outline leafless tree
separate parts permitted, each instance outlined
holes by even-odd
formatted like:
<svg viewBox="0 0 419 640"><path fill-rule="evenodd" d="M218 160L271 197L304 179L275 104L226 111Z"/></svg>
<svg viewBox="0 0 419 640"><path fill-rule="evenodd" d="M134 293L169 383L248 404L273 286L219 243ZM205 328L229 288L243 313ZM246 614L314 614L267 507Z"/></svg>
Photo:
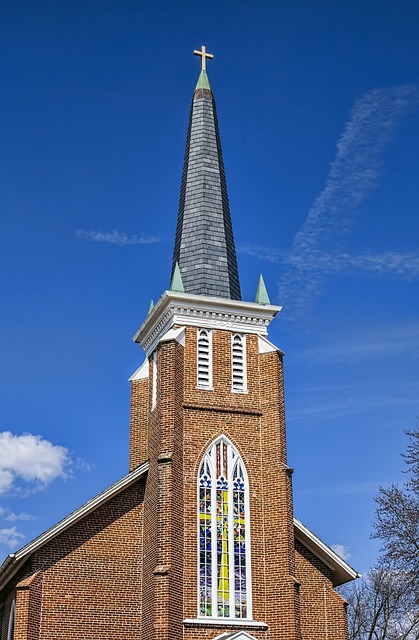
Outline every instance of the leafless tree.
<svg viewBox="0 0 419 640"><path fill-rule="evenodd" d="M412 584L412 576L386 568L381 565L371 570L366 577L347 587L342 592L348 603L349 640L419 640L419 614L417 597Z"/></svg>
<svg viewBox="0 0 419 640"><path fill-rule="evenodd" d="M382 541L382 558L389 566L399 570L403 570L416 576L416 588L419 592L419 426L413 431L407 432L410 442L403 457L407 465L407 480L401 487L394 484L387 488L381 487L376 500L377 506L373 537L378 538Z"/></svg>
<svg viewBox="0 0 419 640"><path fill-rule="evenodd" d="M419 425L415 430L407 432L409 442L406 452L403 456L407 466L406 482L401 485L392 484L388 487L380 487L376 501L377 505L375 522L372 537L380 539L382 543L381 555L377 566L370 571L365 578L346 587L342 592L348 603L349 640L419 640Z"/></svg>

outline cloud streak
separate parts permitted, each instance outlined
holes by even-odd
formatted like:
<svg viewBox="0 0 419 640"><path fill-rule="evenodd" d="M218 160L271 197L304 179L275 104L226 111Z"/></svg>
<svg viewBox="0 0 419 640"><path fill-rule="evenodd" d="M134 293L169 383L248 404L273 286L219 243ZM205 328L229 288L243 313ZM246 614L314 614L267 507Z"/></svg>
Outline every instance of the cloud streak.
<svg viewBox="0 0 419 640"><path fill-rule="evenodd" d="M307 363L326 364L353 364L365 361L380 360L408 354L417 359L419 355L419 326L406 324L378 328L373 326L370 330L363 329L353 333L341 334L334 342L306 349L297 355L298 359Z"/></svg>
<svg viewBox="0 0 419 640"><path fill-rule="evenodd" d="M377 253L352 254L342 251L328 252L315 249L306 253L289 253L270 247L259 245L238 245L238 253L260 259L271 263L287 265L291 269L295 269L299 271L317 271L325 275L336 272L361 271L380 276L392 275L409 279L419 278L419 253L392 251Z"/></svg>
<svg viewBox="0 0 419 640"><path fill-rule="evenodd" d="M287 300L287 306L294 318L300 316L308 303L323 290L325 274L333 270L341 269L346 257L346 267L351 256L333 254L327 265L328 246L331 239L346 234L350 229L354 210L376 185L382 161L382 154L403 114L411 107L418 103L419 97L418 86L402 86L385 89L375 89L368 92L356 101L342 135L337 145L337 153L331 165L325 187L313 204L301 229L295 236L287 259L288 267L283 274L280 284L280 300ZM385 253L381 256L353 256L352 266L383 273ZM417 256L407 256L399 255L399 268L405 271L407 262L418 261ZM398 259L395 253L393 257L395 267Z"/></svg>
<svg viewBox="0 0 419 640"><path fill-rule="evenodd" d="M352 385L331 387L322 389L300 387L298 396L288 396L288 423L299 421L312 424L316 423L323 424L328 420L363 414L373 411L384 412L387 408L392 410L400 408L416 406L419 389L419 385L416 381L396 384L392 380L391 383L373 385L360 380L358 386Z"/></svg>
<svg viewBox="0 0 419 640"><path fill-rule="evenodd" d="M78 230L74 233L78 238L95 242L107 243L119 246L144 245L157 243L162 240L158 237L144 234L138 235L131 235L119 230L115 229L112 231L96 231Z"/></svg>

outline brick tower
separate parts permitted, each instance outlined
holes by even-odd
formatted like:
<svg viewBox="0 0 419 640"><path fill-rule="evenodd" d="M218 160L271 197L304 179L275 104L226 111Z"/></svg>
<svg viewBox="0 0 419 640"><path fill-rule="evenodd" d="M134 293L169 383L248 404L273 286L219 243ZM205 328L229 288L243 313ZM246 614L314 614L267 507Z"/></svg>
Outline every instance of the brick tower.
<svg viewBox="0 0 419 640"><path fill-rule="evenodd" d="M262 638L285 640L326 637L312 616L315 599L330 608L335 640L346 637L345 615L341 599L332 589L332 571L320 590L315 581L301 589L296 562L311 574L308 564L320 564L306 548L296 559L295 538L299 523L293 519L291 471L287 464L283 380L283 353L266 339L268 326L281 307L271 305L262 279L254 302L242 302L215 103L204 63L191 105L181 189L170 290L164 293L134 337L146 352L146 360L132 378L130 469L150 460L144 503L143 639ZM300 524L300 539L308 531ZM312 604L303 612L305 599Z"/></svg>
<svg viewBox="0 0 419 640"><path fill-rule="evenodd" d="M202 69L192 100L181 189L170 290L163 294L134 337L147 353L145 361L132 377L129 473L18 551L9 555L0 567L0 640L243 640L347 640L345 604L333 587L355 578L358 574L293 516L291 471L287 465L283 381L283 353L267 339L268 325L281 308L271 305L262 278L254 302L242 302L215 105L205 68L206 51L202 47Z"/></svg>

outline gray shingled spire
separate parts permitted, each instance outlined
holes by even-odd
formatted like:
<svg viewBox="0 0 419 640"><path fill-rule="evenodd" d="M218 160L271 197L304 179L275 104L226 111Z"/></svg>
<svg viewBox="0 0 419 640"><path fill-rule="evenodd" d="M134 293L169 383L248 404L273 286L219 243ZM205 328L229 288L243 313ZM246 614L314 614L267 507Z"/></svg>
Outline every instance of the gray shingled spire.
<svg viewBox="0 0 419 640"><path fill-rule="evenodd" d="M178 263L186 293L227 298L237 300L241 299L236 257L224 169L215 103L206 72L202 70L193 97L190 114L183 171L173 261L172 278L176 263Z"/></svg>

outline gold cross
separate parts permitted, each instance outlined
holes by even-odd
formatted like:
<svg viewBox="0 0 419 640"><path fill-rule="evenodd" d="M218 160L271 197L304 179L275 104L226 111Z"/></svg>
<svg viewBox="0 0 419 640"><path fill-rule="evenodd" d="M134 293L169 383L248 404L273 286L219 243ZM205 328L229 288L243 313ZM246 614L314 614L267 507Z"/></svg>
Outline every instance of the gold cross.
<svg viewBox="0 0 419 640"><path fill-rule="evenodd" d="M201 67L202 71L206 71L206 58L211 59L214 57L213 54L210 54L206 52L206 48L203 44L200 51L196 50L193 51L194 55L198 55L201 56Z"/></svg>

